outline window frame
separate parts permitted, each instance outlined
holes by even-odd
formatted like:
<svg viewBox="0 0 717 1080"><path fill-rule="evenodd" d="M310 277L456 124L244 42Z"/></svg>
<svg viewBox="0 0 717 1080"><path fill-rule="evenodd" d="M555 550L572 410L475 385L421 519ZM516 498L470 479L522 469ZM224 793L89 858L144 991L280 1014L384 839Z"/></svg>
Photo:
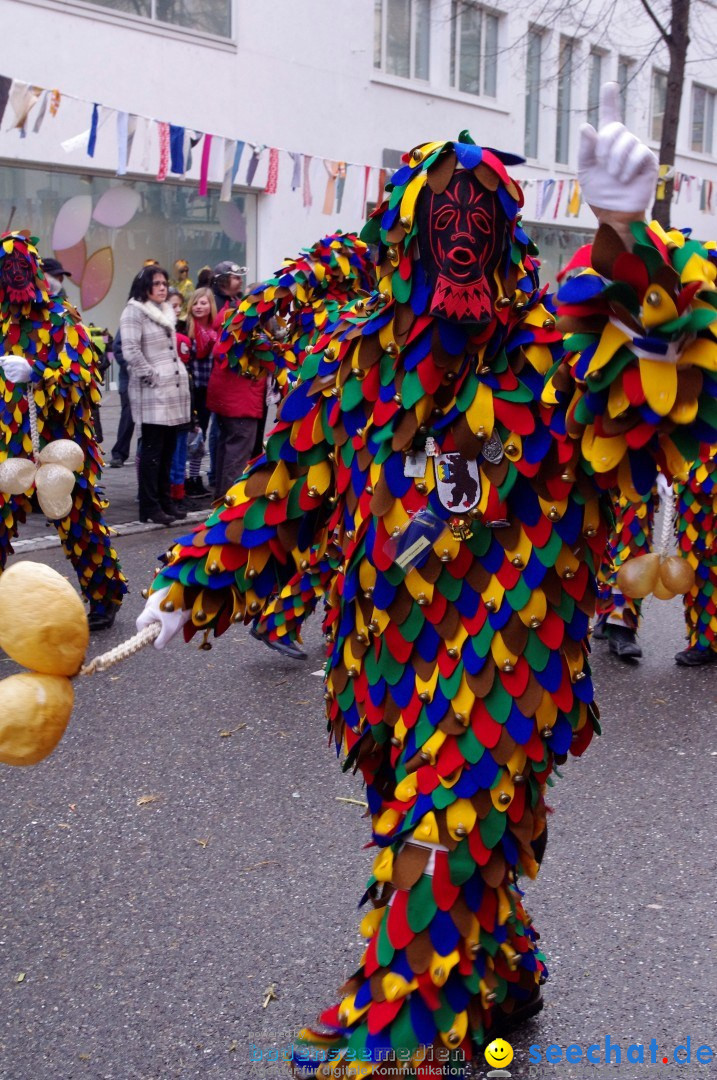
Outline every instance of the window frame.
<svg viewBox="0 0 717 1080"><path fill-rule="evenodd" d="M661 143L666 102L668 73L659 68L653 67L651 72L650 87L649 132L649 138L652 143ZM659 115L655 111L656 95L658 92L657 83L657 79L664 80L664 85L662 111ZM658 115L660 116L660 124L659 133L655 136L655 122Z"/></svg>
<svg viewBox="0 0 717 1080"><path fill-rule="evenodd" d="M545 30L539 27L530 25L527 32L526 49L526 67L524 137L524 153L527 159L537 160L539 148L540 128L540 91L541 87L543 54L546 38ZM537 45L537 73L535 79L531 79L530 64L532 45ZM532 140L529 146L529 134Z"/></svg>
<svg viewBox="0 0 717 1080"><path fill-rule="evenodd" d="M558 48L558 64L557 81L555 159L556 163L562 165L569 165L570 159L570 123L572 102L571 85L575 70L575 62L578 43L576 39L565 35L561 35ZM570 51L566 65L563 60L563 49Z"/></svg>
<svg viewBox="0 0 717 1080"><path fill-rule="evenodd" d="M608 54L605 50L592 44L589 51L588 56L589 65L588 74L587 121L597 130L599 123L600 93L601 87L604 80L604 62Z"/></svg>
<svg viewBox="0 0 717 1080"><path fill-rule="evenodd" d="M717 90L700 83L693 82L691 90L690 113L690 152L714 156L714 135L715 107L717 99ZM704 95L704 101L701 120L702 128L701 146L695 146L695 106L698 92Z"/></svg>
<svg viewBox="0 0 717 1080"><path fill-rule="evenodd" d="M408 75L402 75L389 71L387 67L387 28L388 24L387 6L392 0L374 0L374 48L373 71L390 79L399 79L405 82L414 82L428 86L431 81L431 26L432 0L424 0L428 9L427 32L427 73L425 77L416 73L416 64L419 53L417 46L417 38L420 20L417 16L417 6L423 0L409 0L409 23L410 27Z"/></svg>
<svg viewBox="0 0 717 1080"><path fill-rule="evenodd" d="M48 9L54 12L65 11L69 14L125 28L183 41L194 41L205 46L225 51L236 52L237 47L236 34L236 0L228 0L231 25L231 37L226 37L174 23L166 22L129 12L125 12L93 0L16 0L30 6ZM150 11L154 10L154 0L150 0L151 6Z"/></svg>
<svg viewBox="0 0 717 1080"><path fill-rule="evenodd" d="M619 54L617 59L616 80L620 88L620 96L621 118L623 123L627 124L629 115L628 102L628 88L632 80L635 63L634 59L623 54ZM625 75L623 84L622 76L623 71Z"/></svg>
<svg viewBox="0 0 717 1080"><path fill-rule="evenodd" d="M493 102L498 100L497 58L499 53L499 45L501 30L501 12L477 0L452 0L451 9L451 31L449 87L473 99L486 99ZM461 28L464 11L469 8L480 14L480 42L478 76L478 92L460 87L461 67ZM489 59L487 25L487 19L493 20L495 28L495 42L492 65L486 64ZM492 75L493 91L486 89L490 71Z"/></svg>

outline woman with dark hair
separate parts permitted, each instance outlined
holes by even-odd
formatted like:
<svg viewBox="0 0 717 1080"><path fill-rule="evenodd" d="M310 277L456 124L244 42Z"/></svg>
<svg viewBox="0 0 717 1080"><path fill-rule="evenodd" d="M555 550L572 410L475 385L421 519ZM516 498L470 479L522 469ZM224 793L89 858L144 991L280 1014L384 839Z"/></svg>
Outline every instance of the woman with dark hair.
<svg viewBox="0 0 717 1080"><path fill-rule="evenodd" d="M189 421L191 416L189 382L186 368L179 358L176 340L174 311L168 301L168 274L156 264L143 268L133 281L129 301L122 314L120 324L123 354L129 371L129 396L134 422L141 427L142 449L139 470L140 521L169 525L177 518L187 516L171 501L170 470L178 429Z"/></svg>

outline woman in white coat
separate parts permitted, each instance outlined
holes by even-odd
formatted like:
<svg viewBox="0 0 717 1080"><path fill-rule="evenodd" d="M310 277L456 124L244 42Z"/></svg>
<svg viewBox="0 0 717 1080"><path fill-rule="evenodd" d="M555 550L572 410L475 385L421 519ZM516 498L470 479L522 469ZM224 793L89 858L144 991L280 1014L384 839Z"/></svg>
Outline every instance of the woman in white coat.
<svg viewBox="0 0 717 1080"><path fill-rule="evenodd" d="M120 322L122 349L129 373L129 397L134 423L141 427L141 445L139 476L140 520L167 525L186 514L173 504L170 494L170 468L178 429L190 421L191 411L188 373L177 352L174 311L167 302L168 276L164 269L153 265L144 268L133 281L129 301L122 314Z"/></svg>

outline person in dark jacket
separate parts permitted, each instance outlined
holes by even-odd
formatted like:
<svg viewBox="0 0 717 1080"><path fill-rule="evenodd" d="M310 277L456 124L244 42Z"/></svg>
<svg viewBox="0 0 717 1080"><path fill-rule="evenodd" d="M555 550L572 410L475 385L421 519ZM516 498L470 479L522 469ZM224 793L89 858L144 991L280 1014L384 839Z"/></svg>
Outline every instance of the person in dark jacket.
<svg viewBox="0 0 717 1080"><path fill-rule="evenodd" d="M122 352L121 336L119 329L114 338L112 350L118 369L118 387L120 398L121 409L116 441L111 450L110 468L121 468L129 458L131 442L134 431L134 425L129 398L129 373Z"/></svg>

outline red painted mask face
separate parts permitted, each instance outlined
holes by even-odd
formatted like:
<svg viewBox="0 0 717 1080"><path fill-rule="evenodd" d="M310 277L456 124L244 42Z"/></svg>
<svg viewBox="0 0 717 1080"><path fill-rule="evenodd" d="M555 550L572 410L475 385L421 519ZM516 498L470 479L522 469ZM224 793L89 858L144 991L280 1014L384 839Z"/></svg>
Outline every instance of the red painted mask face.
<svg viewBox="0 0 717 1080"><path fill-rule="evenodd" d="M34 269L31 261L26 254L18 250L13 250L3 258L0 268L0 284L8 300L12 303L22 303L36 298L36 289Z"/></svg>
<svg viewBox="0 0 717 1080"><path fill-rule="evenodd" d="M418 211L420 258L433 289L433 297L430 310L432 314L451 321L484 324L493 317L494 291L493 274L503 253L503 240L505 233L505 219L496 195L485 188L470 171L457 170L443 192L436 195L427 186L420 195Z"/></svg>

